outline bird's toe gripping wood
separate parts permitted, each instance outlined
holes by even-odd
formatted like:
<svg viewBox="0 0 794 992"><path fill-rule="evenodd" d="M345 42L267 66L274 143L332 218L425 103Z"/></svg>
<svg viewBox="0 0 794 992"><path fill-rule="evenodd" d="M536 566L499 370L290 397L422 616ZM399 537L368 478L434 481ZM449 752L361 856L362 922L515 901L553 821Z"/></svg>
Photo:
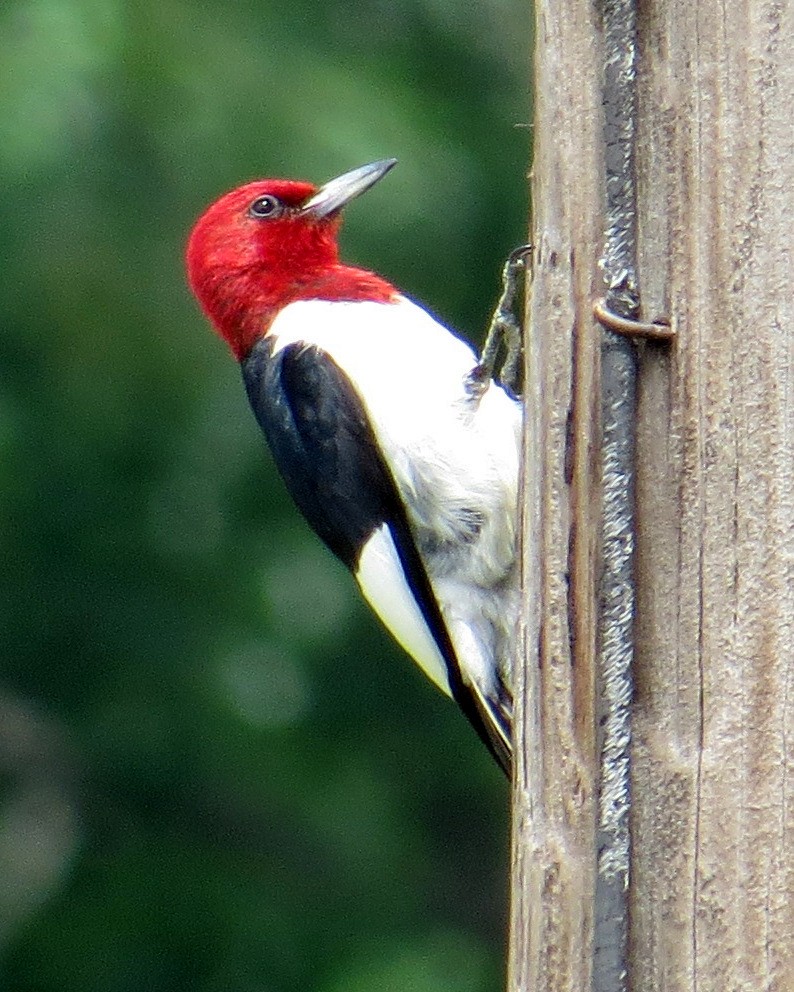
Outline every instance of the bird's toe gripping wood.
<svg viewBox="0 0 794 992"><path fill-rule="evenodd" d="M528 261L533 249L533 245L522 245L510 253L503 269L503 290L492 317L478 364L469 373L467 387L473 395L482 393L496 373L498 356L503 348L504 356L500 370L500 378L503 384L515 394L519 392L521 347L521 323L515 314L514 307L517 284L520 272L527 271Z"/></svg>

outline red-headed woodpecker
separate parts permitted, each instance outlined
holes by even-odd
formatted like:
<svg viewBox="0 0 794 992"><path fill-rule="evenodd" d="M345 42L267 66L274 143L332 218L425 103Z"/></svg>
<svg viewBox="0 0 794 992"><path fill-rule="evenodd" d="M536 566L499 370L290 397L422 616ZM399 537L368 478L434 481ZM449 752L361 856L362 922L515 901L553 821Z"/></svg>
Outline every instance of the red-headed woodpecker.
<svg viewBox="0 0 794 992"><path fill-rule="evenodd" d="M349 172L319 188L305 182L272 179L252 182L224 195L201 216L191 233L187 251L188 280L206 315L239 360L249 400L290 494L316 533L351 570L365 598L389 630L432 681L456 700L503 768L509 772L511 752L511 653L517 625L516 539L520 405L497 384L471 375L478 361L472 349L377 274L340 263L337 242L341 209L382 177L396 162L386 159Z"/></svg>

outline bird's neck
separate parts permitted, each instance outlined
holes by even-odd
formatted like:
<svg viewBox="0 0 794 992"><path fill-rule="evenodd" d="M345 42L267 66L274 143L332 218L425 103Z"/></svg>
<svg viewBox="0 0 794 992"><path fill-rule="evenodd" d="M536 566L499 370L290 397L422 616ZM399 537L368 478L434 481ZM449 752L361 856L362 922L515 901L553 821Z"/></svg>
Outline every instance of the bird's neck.
<svg viewBox="0 0 794 992"><path fill-rule="evenodd" d="M265 335L279 311L291 303L306 300L392 303L398 300L397 289L372 272L338 264L333 264L288 281L257 269L241 269L234 273L225 272L214 284L210 281L205 286L202 305L221 337L225 339L240 362L247 356L257 341Z"/></svg>

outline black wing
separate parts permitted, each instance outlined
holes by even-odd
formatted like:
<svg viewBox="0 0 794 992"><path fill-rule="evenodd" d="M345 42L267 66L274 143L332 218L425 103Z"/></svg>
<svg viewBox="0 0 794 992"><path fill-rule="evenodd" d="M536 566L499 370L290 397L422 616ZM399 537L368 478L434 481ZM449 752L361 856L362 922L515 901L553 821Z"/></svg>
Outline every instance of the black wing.
<svg viewBox="0 0 794 992"><path fill-rule="evenodd" d="M241 366L250 404L270 447L278 469L294 501L318 536L355 573L361 551L378 527L388 525L407 582L445 662L452 695L502 768L510 774L509 728L501 717L503 710L487 703L476 688L465 682L440 609L415 544L401 500L361 402L350 381L329 355L316 347L297 343L286 346L273 356L271 343L262 339Z"/></svg>

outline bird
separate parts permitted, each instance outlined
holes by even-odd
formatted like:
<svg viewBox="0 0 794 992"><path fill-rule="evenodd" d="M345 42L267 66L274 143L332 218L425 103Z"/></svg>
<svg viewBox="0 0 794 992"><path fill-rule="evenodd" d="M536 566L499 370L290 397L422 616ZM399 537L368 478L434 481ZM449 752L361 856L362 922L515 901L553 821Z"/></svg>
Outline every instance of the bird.
<svg viewBox="0 0 794 992"><path fill-rule="evenodd" d="M345 173L320 186L299 180L261 179L239 186L213 202L194 224L186 246L187 281L206 317L239 362L248 399L290 496L318 536L352 573L366 601L404 650L442 691L454 699L504 771L511 774L512 660L519 610L516 545L521 409L518 399L480 366L474 349L379 274L340 261L338 238L343 208L382 179L397 161L385 158Z"/></svg>

